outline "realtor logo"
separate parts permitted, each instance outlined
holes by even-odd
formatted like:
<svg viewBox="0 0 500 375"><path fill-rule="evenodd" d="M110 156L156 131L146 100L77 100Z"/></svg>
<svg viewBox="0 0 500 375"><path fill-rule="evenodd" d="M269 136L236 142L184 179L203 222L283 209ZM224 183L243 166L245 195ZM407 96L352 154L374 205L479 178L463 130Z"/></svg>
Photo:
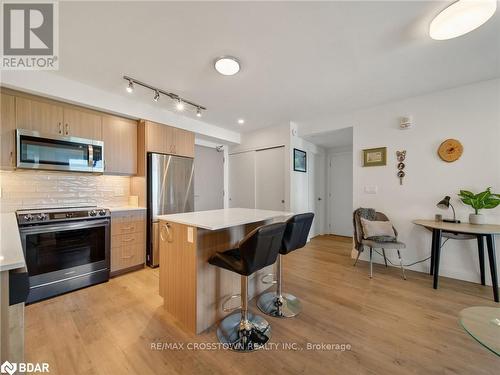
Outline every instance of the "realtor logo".
<svg viewBox="0 0 500 375"><path fill-rule="evenodd" d="M0 367L0 371L2 374L7 373L11 375L13 375L17 370L17 364L15 363L10 363L9 361L5 361Z"/></svg>
<svg viewBox="0 0 500 375"><path fill-rule="evenodd" d="M2 45L3 43L2 69L21 70L52 70L57 69L58 23L57 21L58 11L57 3L52 1L35 2L35 1L26 2L5 0L2 4L3 36Z"/></svg>

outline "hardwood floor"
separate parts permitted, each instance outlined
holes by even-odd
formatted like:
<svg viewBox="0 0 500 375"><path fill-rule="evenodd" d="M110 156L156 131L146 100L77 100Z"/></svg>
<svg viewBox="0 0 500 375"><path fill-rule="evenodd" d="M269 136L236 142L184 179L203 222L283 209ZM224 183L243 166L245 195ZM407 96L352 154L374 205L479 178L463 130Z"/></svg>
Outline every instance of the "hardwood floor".
<svg viewBox="0 0 500 375"><path fill-rule="evenodd" d="M314 239L303 249L284 257L284 290L294 294L302 300L303 312L295 318L286 320L267 318L272 326L272 343L296 343L295 350L280 348L243 354L222 350L189 350L188 343L217 343L214 327L200 336L189 336L165 314L158 292L158 270L145 269L114 278L107 283L88 288L28 306L26 310L26 360L32 362L49 362L51 374L254 374L258 373L323 374L498 374L499 359L467 335L459 326L458 314L461 309L475 305L499 306L492 301L491 287L442 278L439 290L433 290L431 276L407 271L407 281L401 279L399 269L374 264L374 279L368 279L368 264L362 261L354 268L350 257L351 239L322 235ZM307 343L322 344L350 344L350 350L307 350ZM184 349L152 350L151 343L183 343ZM252 300L252 310L257 310Z"/></svg>

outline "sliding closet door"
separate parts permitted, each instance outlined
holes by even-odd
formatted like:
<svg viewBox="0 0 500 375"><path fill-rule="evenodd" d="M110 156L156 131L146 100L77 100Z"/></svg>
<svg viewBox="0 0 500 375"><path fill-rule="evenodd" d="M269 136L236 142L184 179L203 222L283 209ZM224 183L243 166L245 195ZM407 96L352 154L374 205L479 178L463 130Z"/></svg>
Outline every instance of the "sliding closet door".
<svg viewBox="0 0 500 375"><path fill-rule="evenodd" d="M285 147L278 147L269 149L259 150L255 152L256 167L255 170L255 204L257 209L263 209L281 211L285 209Z"/></svg>
<svg viewBox="0 0 500 375"><path fill-rule="evenodd" d="M253 151L229 155L229 208L255 208L255 152Z"/></svg>

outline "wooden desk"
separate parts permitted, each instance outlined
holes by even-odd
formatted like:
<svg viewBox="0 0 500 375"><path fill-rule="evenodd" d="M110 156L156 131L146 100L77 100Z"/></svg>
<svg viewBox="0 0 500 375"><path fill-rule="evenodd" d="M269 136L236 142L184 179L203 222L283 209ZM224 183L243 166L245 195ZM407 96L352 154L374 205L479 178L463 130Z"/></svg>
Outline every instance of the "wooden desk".
<svg viewBox="0 0 500 375"><path fill-rule="evenodd" d="M500 234L500 225L489 224L479 225L474 225L466 223L455 223L437 222L433 220L416 220L412 222L428 229L432 230L431 261L431 273L434 277L433 284L433 288L437 289L438 285L440 256L441 248L441 241L443 233L452 234L456 234L473 235L477 237L481 277L481 284L485 286L484 253L484 239L486 238L489 262L492 281L493 293L495 302L499 302L498 283L495 248L495 234Z"/></svg>

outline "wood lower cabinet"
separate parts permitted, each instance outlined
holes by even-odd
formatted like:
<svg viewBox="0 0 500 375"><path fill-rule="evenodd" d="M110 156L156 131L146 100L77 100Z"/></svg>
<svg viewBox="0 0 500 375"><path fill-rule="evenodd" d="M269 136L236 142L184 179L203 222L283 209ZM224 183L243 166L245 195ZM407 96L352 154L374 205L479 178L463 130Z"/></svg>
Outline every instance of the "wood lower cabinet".
<svg viewBox="0 0 500 375"><path fill-rule="evenodd" d="M111 219L111 274L115 275L139 268L145 263L146 247L146 210L133 210L131 211L118 211L112 212Z"/></svg>
<svg viewBox="0 0 500 375"><path fill-rule="evenodd" d="M105 161L105 174L135 175L137 172L137 122L115 116L106 116L102 116L102 137L105 147L104 155Z"/></svg>
<svg viewBox="0 0 500 375"><path fill-rule="evenodd" d="M0 115L0 166L9 169L15 167L16 160L15 147L16 112L15 103L15 97L13 96L2 93L0 97L1 112Z"/></svg>

